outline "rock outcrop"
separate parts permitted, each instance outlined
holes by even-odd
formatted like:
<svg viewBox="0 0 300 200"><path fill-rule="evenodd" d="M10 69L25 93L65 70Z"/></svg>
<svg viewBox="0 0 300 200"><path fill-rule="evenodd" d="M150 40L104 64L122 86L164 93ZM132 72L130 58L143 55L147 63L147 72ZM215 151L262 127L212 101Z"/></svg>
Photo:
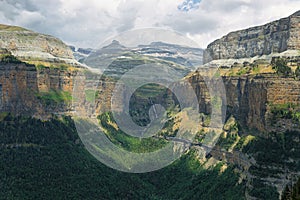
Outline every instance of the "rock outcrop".
<svg viewBox="0 0 300 200"><path fill-rule="evenodd" d="M268 55L274 53L280 53L289 50L300 50L300 10L292 15L286 18L281 19L277 21L272 22L262 26L259 26L239 31L232 32L208 45L208 46L204 53L204 63L207 63L213 60L228 59L233 59L248 58L257 56Z"/></svg>
<svg viewBox="0 0 300 200"><path fill-rule="evenodd" d="M72 50L65 44L60 40L52 36L38 33L19 27L3 25L0 25L0 48L6 49L16 56L23 59L27 59L52 61L60 59L74 59Z"/></svg>
<svg viewBox="0 0 300 200"><path fill-rule="evenodd" d="M9 112L18 115L36 116L40 118L46 118L54 113L68 113L71 109L71 96L73 91L74 79L77 73L83 66L74 59L72 50L60 40L52 36L41 34L19 27L14 26L0 25L0 112ZM28 63L34 63L36 66Z"/></svg>

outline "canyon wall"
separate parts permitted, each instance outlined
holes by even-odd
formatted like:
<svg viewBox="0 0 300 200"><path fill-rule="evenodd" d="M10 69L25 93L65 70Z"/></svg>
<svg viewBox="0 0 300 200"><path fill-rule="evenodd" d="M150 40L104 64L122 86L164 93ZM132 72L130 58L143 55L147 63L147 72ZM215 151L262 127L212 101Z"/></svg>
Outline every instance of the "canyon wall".
<svg viewBox="0 0 300 200"><path fill-rule="evenodd" d="M279 77L275 74L263 74L258 76L241 76L223 77L224 84L226 92L226 97L227 115L233 115L238 120L242 127L247 127L247 128L266 132L271 129L269 121L270 114L270 105L280 105L289 103L299 105L300 103L300 87L299 80L296 80L292 77ZM206 113L211 112L211 99L207 88L202 76L198 73L195 73L189 77L189 81L194 88L200 102L200 111Z"/></svg>
<svg viewBox="0 0 300 200"><path fill-rule="evenodd" d="M84 75L78 75L78 71L71 71L48 67L42 69L38 69L33 65L22 63L6 63L0 62L0 112L10 112L17 115L29 115L41 118L46 118L54 114L67 114L72 115L75 106L85 114L86 110L94 109L87 100L84 92L89 89L94 89L97 97L95 104L96 106L96 114L110 110L111 99L115 84L113 80L105 79L96 82L88 80ZM258 75L228 76L222 78L224 83L226 94L226 104L222 106L227 108L226 112L227 116L232 115L238 120L241 126L262 132L267 132L272 129L269 122L270 112L270 105L280 105L289 103L299 105L300 103L300 86L299 81L293 77L282 77L275 74L262 74ZM194 89L199 101L200 112L207 114L211 113L211 104L212 100L205 81L199 72L196 72L187 77ZM131 102L138 110L153 103L172 105L172 101L162 94L158 96L150 98L137 98L137 96L132 97ZM68 95L70 98L73 93L75 77L80 78L82 85L76 86L76 90L80 93L80 104L72 104L72 98L65 101L60 100L61 95ZM172 94L167 94L168 97L172 96ZM176 101L173 96L173 103ZM122 106L122 101L118 103ZM123 95L127 95L125 91Z"/></svg>
<svg viewBox="0 0 300 200"><path fill-rule="evenodd" d="M24 63L20 64L2 63L0 65L0 109L3 112L22 113L33 114L38 107L36 99L34 93L38 91L37 78L36 79L37 73L34 65L28 65Z"/></svg>
<svg viewBox="0 0 300 200"><path fill-rule="evenodd" d="M16 115L25 115L36 116L42 118L46 118L53 113L63 113L71 111L71 96L73 91L74 77L77 73L78 69L83 67L74 59L72 50L59 39L52 36L38 33L25 29L21 27L4 25L0 24L0 111L12 113ZM35 65L27 64L29 63L35 63Z"/></svg>
<svg viewBox="0 0 300 200"><path fill-rule="evenodd" d="M63 92L67 95L71 95L73 88L73 79L77 72L73 72L56 69L46 68L37 70L35 66L24 63L6 63L0 62L0 112L9 112L18 115L30 115L43 118L51 115L51 113L68 112L71 108L71 102L64 102L56 99L56 94L59 98L60 92Z"/></svg>
<svg viewBox="0 0 300 200"><path fill-rule="evenodd" d="M300 11L299 11L288 17L267 24L262 26L253 27L248 29L232 32L208 45L208 46L204 53L204 63L207 63L213 60L228 59L233 59L248 58L257 56L268 55L274 53L279 53L283 52L287 50L300 50Z"/></svg>

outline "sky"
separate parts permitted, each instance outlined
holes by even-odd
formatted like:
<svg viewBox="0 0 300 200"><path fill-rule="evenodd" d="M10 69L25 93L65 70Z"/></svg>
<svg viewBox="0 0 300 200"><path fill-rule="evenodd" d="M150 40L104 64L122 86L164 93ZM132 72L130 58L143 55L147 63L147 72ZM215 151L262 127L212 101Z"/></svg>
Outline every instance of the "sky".
<svg viewBox="0 0 300 200"><path fill-rule="evenodd" d="M160 28L178 32L188 38L196 42L199 47L205 48L211 42L229 32L267 23L280 18L289 16L300 9L300 0L0 0L0 23L5 24L21 26L32 30L38 32L52 35L61 39L67 44L85 48L89 47L94 48L107 39L126 31L145 28Z"/></svg>

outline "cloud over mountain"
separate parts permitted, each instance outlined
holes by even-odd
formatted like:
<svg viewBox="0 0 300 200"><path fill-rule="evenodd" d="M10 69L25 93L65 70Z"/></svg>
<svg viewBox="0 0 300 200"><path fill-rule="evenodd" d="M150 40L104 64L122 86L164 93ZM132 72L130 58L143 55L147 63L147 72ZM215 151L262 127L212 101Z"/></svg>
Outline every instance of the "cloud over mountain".
<svg viewBox="0 0 300 200"><path fill-rule="evenodd" d="M300 5L300 0L228 0L224 1L216 0L153 0L149 1L137 0L113 0L109 1L97 0L91 0L87 1L79 0L25 0L0 0L0 23L22 26L36 31L53 35L62 39L67 43L85 47L95 47L108 38L121 32L136 28L157 27L172 29L186 35L196 41L201 47L205 47L208 43L232 30L244 28L255 25L259 25L283 17L287 16L299 9Z"/></svg>

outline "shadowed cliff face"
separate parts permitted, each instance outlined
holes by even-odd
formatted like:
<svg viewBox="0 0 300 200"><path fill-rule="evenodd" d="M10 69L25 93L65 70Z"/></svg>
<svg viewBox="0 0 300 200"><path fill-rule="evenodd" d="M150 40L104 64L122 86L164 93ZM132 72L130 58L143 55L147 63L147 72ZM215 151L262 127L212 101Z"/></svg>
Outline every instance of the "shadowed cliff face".
<svg viewBox="0 0 300 200"><path fill-rule="evenodd" d="M227 115L233 115L243 127L251 129L258 130L262 132L266 132L273 128L270 123L269 119L271 116L270 105L281 105L290 103L291 104L300 105L300 86L299 81L294 79L293 77L287 78L279 77L275 74L263 74L265 75L257 76L223 77L223 79L226 91L227 105ZM204 80L199 73L195 73L188 79L194 88L200 102L200 111L202 112L209 113L210 105L210 99Z"/></svg>
<svg viewBox="0 0 300 200"><path fill-rule="evenodd" d="M20 64L0 63L0 103L1 101L0 107L1 111L8 112L17 113L22 112L30 114L34 113L38 105L35 96L34 98L34 93L38 91L37 78L37 74L35 66L29 65L23 64L25 63Z"/></svg>
<svg viewBox="0 0 300 200"><path fill-rule="evenodd" d="M239 121L243 125L245 125L250 128L254 128L264 132L265 128L265 118L266 108L268 100L267 93L268 88L264 83L265 79L258 79L251 77L235 77L231 78L225 78L226 94L228 106L228 112L233 114Z"/></svg>
<svg viewBox="0 0 300 200"><path fill-rule="evenodd" d="M299 34L300 30L300 11L288 17L264 25L230 33L222 38L217 40L210 44L208 46L204 53L204 63L207 63L213 60L226 59L231 59L248 58L256 56L268 55L272 53L279 53L283 52L287 50L296 50L300 49L300 38Z"/></svg>

